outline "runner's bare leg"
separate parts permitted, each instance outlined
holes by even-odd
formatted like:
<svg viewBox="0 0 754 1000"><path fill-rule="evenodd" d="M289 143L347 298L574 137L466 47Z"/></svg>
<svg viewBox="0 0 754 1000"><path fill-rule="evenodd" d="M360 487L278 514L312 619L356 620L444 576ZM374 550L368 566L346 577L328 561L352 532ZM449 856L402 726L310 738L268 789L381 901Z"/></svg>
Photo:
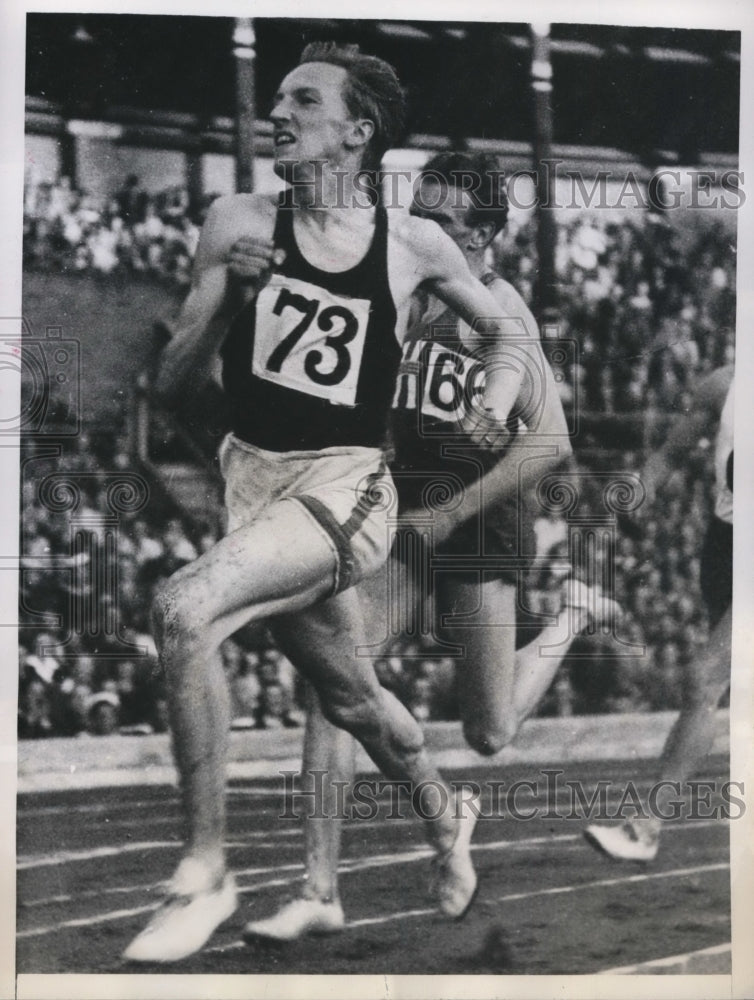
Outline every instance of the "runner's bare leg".
<svg viewBox="0 0 754 1000"><path fill-rule="evenodd" d="M277 619L273 624L276 639L285 653L316 688L324 715L332 723L352 733L359 741L381 772L391 780L408 781L413 792L417 793L416 809L419 815L433 817L425 822L428 839L441 852L452 846L457 832L451 791L431 763L425 747L422 728L403 704L379 684L370 656L357 655L356 650L365 645L364 622L358 592L353 588L320 604Z"/></svg>
<svg viewBox="0 0 754 1000"><path fill-rule="evenodd" d="M448 791L429 762L420 727L401 704L380 687L370 660L355 656L355 648L363 644L363 624L356 593L349 591L322 602L331 588L334 569L332 550L323 535L314 527L307 512L293 502L276 503L263 518L226 536L214 548L172 576L156 599L154 618L156 639L168 681L171 718L186 818L188 855L198 855L211 873L223 870L224 794L229 717L227 684L218 653L220 643L243 624L285 614L276 624L297 664L317 689L328 719L356 736L385 775L422 787L422 807L432 816ZM433 843L442 851L452 843L456 829L451 810L430 826Z"/></svg>
<svg viewBox="0 0 754 1000"><path fill-rule="evenodd" d="M173 744L180 780L186 828L187 854L199 857L212 875L224 870L225 772L230 718L227 682L218 652L220 643L245 623L261 619L286 608L303 606L324 596L332 584L333 554L325 539L313 527L308 515L295 503L276 503L265 517L228 535L209 551L174 574L157 596L153 613L155 637L166 674Z"/></svg>
<svg viewBox="0 0 754 1000"><path fill-rule="evenodd" d="M468 615L467 621L447 623L442 630L449 640L464 647L464 660L458 665L460 708L466 742L482 755L495 755L514 738L523 721L534 711L549 687L573 639L587 624L587 612L582 608L562 607L555 622L548 625L526 646L516 650L517 595L515 586L500 579L487 580L482 582L463 579L456 573L438 581L438 610L453 609L453 618Z"/></svg>
<svg viewBox="0 0 754 1000"><path fill-rule="evenodd" d="M339 861L343 819L338 813L338 800L334 783L339 782L351 785L355 770L355 740L349 733L334 726L325 719L315 689L307 685L307 711L302 764L302 789L313 790L316 785L310 776L316 772L325 772L325 776L316 786L322 789L323 799L317 815L306 814L304 823L306 880L303 896L327 902L338 900L339 896L337 872Z"/></svg>
<svg viewBox="0 0 754 1000"><path fill-rule="evenodd" d="M512 655L501 642L501 633L505 633L515 646L515 630L492 627L459 628L455 640L463 642L470 632L469 657L481 654L484 658L472 666L471 660L461 664L467 732L485 749L499 744L506 726L512 726L514 734L521 722L534 710L549 686L573 638L587 623L586 610L579 608L563 608L555 622L545 627L532 642L514 653L513 690L504 688L501 666L505 654ZM311 772L328 771L328 779L323 783L325 815L335 814L335 794L332 782L350 782L353 778L353 743L348 735L328 722L315 695L309 699L302 766L304 781ZM325 901L336 900L338 896L337 870L342 834L342 821L308 817L305 822L307 887L303 895ZM375 644L384 638L385 618L384 588L386 576L383 572L365 581L357 588L366 620L366 630L369 641ZM500 581L485 583L484 607L499 621L509 620L515 598L515 588ZM477 728L478 702L484 703L486 728ZM540 650L547 647L557 648L557 655L541 655ZM455 608L452 583L445 598ZM473 684L480 684L485 693L477 698ZM460 599L466 607L473 595L462 594Z"/></svg>
<svg viewBox="0 0 754 1000"><path fill-rule="evenodd" d="M684 701L679 715L667 739L661 756L660 779L683 783L698 768L700 763L710 751L714 741L716 712L720 700L730 685L732 630L732 610L730 606L712 631L704 648L688 665L688 682L684 690ZM657 797L660 810L672 795L672 789L662 790Z"/></svg>

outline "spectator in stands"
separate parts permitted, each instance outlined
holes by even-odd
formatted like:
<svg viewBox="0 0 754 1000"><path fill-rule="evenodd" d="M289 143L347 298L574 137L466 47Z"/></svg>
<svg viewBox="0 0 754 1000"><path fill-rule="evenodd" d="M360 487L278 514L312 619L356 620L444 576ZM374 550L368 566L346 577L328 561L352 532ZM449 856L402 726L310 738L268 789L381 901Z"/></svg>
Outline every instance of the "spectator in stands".
<svg viewBox="0 0 754 1000"><path fill-rule="evenodd" d="M561 514L554 510L545 510L535 520L533 526L536 538L536 554L539 558L551 552L553 548L566 540L568 530L566 521Z"/></svg>
<svg viewBox="0 0 754 1000"><path fill-rule="evenodd" d="M257 670L259 659L256 653L243 650L234 639L229 638L221 645L221 655L225 671L229 681L232 703L231 714L234 724L251 727L257 723L260 684L257 678Z"/></svg>
<svg viewBox="0 0 754 1000"><path fill-rule="evenodd" d="M130 174L122 187L115 196L118 212L122 220L127 226L132 227L144 221L148 199L146 192L141 188L139 177L135 174Z"/></svg>
<svg viewBox="0 0 754 1000"><path fill-rule="evenodd" d="M25 646L19 644L19 689L18 734L20 738L34 738L50 735L52 731L48 690L51 680L44 679L48 672L38 657L31 654ZM37 669L41 666L42 673Z"/></svg>
<svg viewBox="0 0 754 1000"><path fill-rule="evenodd" d="M165 551L164 546L155 536L142 518L137 518L131 521L129 538L132 545L137 565L142 566L148 562L162 557Z"/></svg>
<svg viewBox="0 0 754 1000"><path fill-rule="evenodd" d="M290 694L279 681L262 685L259 694L259 699L256 717L256 726L261 729L296 728L302 726L302 718L293 711Z"/></svg>

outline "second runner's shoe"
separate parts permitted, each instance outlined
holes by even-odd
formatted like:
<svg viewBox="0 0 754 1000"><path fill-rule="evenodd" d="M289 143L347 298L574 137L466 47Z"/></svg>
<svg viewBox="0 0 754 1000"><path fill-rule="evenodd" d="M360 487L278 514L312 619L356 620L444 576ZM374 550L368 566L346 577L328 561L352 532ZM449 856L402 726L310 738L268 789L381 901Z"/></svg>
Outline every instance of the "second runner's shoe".
<svg viewBox="0 0 754 1000"><path fill-rule="evenodd" d="M618 826L605 826L589 825L584 829L583 834L588 843L602 853L614 860L642 861L646 863L655 859L659 846L659 829L647 820L629 820Z"/></svg>
<svg viewBox="0 0 754 1000"><path fill-rule="evenodd" d="M471 858L470 847L478 815L478 801L475 796L462 801L460 805L460 815L457 820L458 830L455 842L448 850L439 853L433 862L433 887L441 912L456 920L461 920L466 916L476 897L478 885L476 875Z"/></svg>
<svg viewBox="0 0 754 1000"><path fill-rule="evenodd" d="M324 901L307 898L299 898L286 904L272 917L247 923L243 932L243 939L248 942L261 938L282 941L292 941L308 935L323 935L336 933L344 928L345 922L343 910L339 901Z"/></svg>

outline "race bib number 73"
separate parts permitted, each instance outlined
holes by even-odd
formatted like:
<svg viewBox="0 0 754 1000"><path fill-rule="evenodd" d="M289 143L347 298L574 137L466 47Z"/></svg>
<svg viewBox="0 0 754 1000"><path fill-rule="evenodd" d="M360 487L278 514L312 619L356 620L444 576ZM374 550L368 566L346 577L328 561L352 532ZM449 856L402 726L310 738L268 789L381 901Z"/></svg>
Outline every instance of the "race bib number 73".
<svg viewBox="0 0 754 1000"><path fill-rule="evenodd" d="M280 275L274 275L257 297L252 369L254 375L282 386L349 406L354 406L370 310L370 300L335 295L320 287L301 280Z"/></svg>

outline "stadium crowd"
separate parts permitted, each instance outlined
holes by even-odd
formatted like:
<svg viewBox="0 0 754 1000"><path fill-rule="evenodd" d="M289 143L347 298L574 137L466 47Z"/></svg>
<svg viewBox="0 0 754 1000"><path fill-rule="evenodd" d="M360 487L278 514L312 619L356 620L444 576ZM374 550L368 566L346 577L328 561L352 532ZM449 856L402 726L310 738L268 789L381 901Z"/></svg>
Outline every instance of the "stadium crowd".
<svg viewBox="0 0 754 1000"><path fill-rule="evenodd" d="M19 732L20 736L71 735L89 731L100 735L121 727L133 731L163 731L167 725L165 694L148 620L153 591L168 576L216 542L216 530L208 524L188 526L175 511L157 503L119 514L114 521L109 484L132 465L124 438L108 435L92 437L83 432L58 455L52 455L29 437L23 444L22 462L34 475L24 482L22 495L19 657ZM226 643L222 651L233 694L235 725L260 728L300 725L296 705L301 697L293 667L271 644L263 631Z"/></svg>
<svg viewBox="0 0 754 1000"><path fill-rule="evenodd" d="M73 273L91 272L103 276L133 274L143 274L184 287L190 283L191 262L195 253L202 221L207 208L215 196L209 194L197 205L192 205L186 187L174 186L153 195L147 194L136 175L130 175L115 194L103 202L72 186L68 177L61 177L57 183L28 184L24 204L23 247L24 266Z"/></svg>
<svg viewBox="0 0 754 1000"><path fill-rule="evenodd" d="M118 435L81 436L57 458L35 455L34 441L24 442L24 460L33 459L34 476L23 485L19 729L21 736L110 731L116 726L166 728L165 701L147 618L153 587L216 540L214 527L184 522L179 512L148 508L120 515L116 546L117 588L105 589L93 568L107 558L106 499L101 470L132 468L127 441ZM697 376L734 359L735 260L728 231L714 217L701 217L680 229L669 219L651 214L608 222L593 213L559 225L557 259L559 333L578 342L578 354L559 371L561 390L588 417L574 447L581 470L639 471L645 450L657 445ZM706 640L706 623L700 596L699 551L711 504L710 441L703 440L670 480L662 499L639 533L618 532L607 558L613 594L625 612L615 637L593 634L577 638L541 708L544 714L561 714L678 708L685 665ZM102 207L65 182L39 187L27 197L24 231L25 266L110 275L147 274L185 286L205 205L192 207L183 188L148 197L134 176ZM259 631L226 641L221 652L231 686L236 725L266 728L301 724L302 689L290 664L271 646L268 634ZM376 665L381 679L423 720L456 718L455 665L429 638L398 641ZM88 547L73 539L70 516L43 503L39 483L50 472L90 472L77 514L87 511ZM535 266L533 226L523 226L496 248L496 267L530 300ZM568 556L568 527L563 517L542 510L536 523L539 555ZM527 599L533 612L554 612L559 608L562 574L547 571L530 574ZM637 430L628 446L616 445L614 413ZM597 513L599 498L586 493L579 514Z"/></svg>
<svg viewBox="0 0 754 1000"><path fill-rule="evenodd" d="M651 211L608 221L595 211L558 224L555 264L558 290L557 321L559 336L576 340L579 354L565 374L571 393L577 385L580 410L600 414L677 411L693 379L733 360L735 336L735 256L730 228L708 212L686 213L681 226L675 224L672 211L664 215ZM496 246L496 268L531 302L536 263L535 228L527 224Z"/></svg>

